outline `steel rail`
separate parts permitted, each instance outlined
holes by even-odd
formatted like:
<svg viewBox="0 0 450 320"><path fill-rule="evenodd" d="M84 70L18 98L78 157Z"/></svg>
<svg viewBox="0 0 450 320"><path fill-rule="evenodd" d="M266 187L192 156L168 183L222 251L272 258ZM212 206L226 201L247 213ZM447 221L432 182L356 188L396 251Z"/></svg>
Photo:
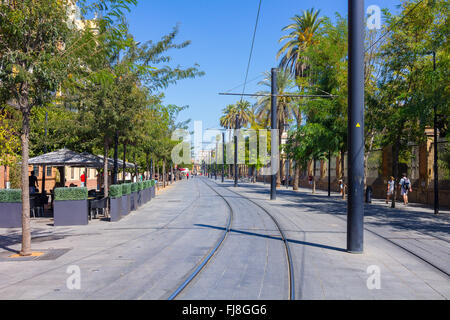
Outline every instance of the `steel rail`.
<svg viewBox="0 0 450 320"><path fill-rule="evenodd" d="M295 300L295 281L293 265L292 256L289 244L287 239L280 225L273 215L265 208L256 202L251 199L240 194L230 189L227 188L225 189L249 201L261 209L272 219L279 231L285 246L286 256L288 266L289 282L289 300ZM218 183L215 184L219 185Z"/></svg>
<svg viewBox="0 0 450 320"><path fill-rule="evenodd" d="M233 210L231 206L225 198L201 179L200 180L204 183L222 198L228 206L230 214L228 220L225 232L210 252L204 257L200 263L194 270L178 288L169 296L168 300L174 300L192 281L198 275L211 259L224 242L231 229L234 214Z"/></svg>

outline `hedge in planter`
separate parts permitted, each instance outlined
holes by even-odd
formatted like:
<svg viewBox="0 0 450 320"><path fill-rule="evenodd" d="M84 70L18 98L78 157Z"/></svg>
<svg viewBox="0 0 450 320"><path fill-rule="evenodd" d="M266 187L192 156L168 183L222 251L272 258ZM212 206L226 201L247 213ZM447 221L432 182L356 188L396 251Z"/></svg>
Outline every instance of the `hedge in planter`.
<svg viewBox="0 0 450 320"><path fill-rule="evenodd" d="M130 213L131 207L131 183L126 183L121 185L122 187L122 217L123 215L127 215Z"/></svg>
<svg viewBox="0 0 450 320"><path fill-rule="evenodd" d="M131 211L137 210L138 206L138 183L132 183L131 186Z"/></svg>
<svg viewBox="0 0 450 320"><path fill-rule="evenodd" d="M138 188L137 195L137 199L138 207L142 206L143 202L143 186L144 186L143 182L137 182Z"/></svg>
<svg viewBox="0 0 450 320"><path fill-rule="evenodd" d="M151 200L151 184L149 180L148 180L144 182L145 190L144 195L145 193L145 202L147 202Z"/></svg>
<svg viewBox="0 0 450 320"><path fill-rule="evenodd" d="M0 190L0 228L20 228L22 225L22 193L20 189L7 189L5 190Z"/></svg>
<svg viewBox="0 0 450 320"><path fill-rule="evenodd" d="M152 198L155 198L156 194L156 185L155 187L156 183L156 180L151 180L151 192Z"/></svg>
<svg viewBox="0 0 450 320"><path fill-rule="evenodd" d="M122 199L123 189L121 185L111 185L110 188L109 192L110 198L110 220L111 222L115 222L120 220L122 216Z"/></svg>
<svg viewBox="0 0 450 320"><path fill-rule="evenodd" d="M56 188L54 192L54 226L88 225L88 188Z"/></svg>

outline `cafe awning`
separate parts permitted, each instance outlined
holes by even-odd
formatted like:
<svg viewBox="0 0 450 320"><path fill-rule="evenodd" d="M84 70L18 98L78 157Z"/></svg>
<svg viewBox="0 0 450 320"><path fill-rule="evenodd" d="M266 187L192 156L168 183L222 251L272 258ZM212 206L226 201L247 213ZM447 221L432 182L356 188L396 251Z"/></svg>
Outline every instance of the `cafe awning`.
<svg viewBox="0 0 450 320"><path fill-rule="evenodd" d="M45 154L29 159L28 165L46 166L61 167L67 166L72 167L80 167L99 168L103 168L103 159L91 154L85 153L81 154L68 149L62 149L57 151Z"/></svg>

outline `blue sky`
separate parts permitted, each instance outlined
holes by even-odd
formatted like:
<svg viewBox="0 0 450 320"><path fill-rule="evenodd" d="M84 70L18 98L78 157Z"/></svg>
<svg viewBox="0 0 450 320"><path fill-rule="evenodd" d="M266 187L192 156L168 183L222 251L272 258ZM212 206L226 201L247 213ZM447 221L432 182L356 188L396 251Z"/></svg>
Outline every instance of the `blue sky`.
<svg viewBox="0 0 450 320"><path fill-rule="evenodd" d="M165 90L165 104L189 105L189 109L180 114L179 120L203 120L203 129L219 127L219 118L226 105L236 102L240 97L219 96L218 92L225 92L243 83L248 60L259 0L168 0L164 1L148 0L140 0L138 6L133 8L128 16L131 32L138 41L157 41L170 32L177 23L180 27L178 42L191 40L192 44L187 48L170 52L174 65L191 66L197 62L206 75L200 78L181 81ZM277 66L276 54L280 47L278 40L284 33L280 30L290 23L290 18L306 9L313 8L321 10L321 15L333 18L337 12L346 17L347 12L347 0L342 0L262 0L260 17L248 79L251 80L273 67ZM395 12L401 0L366 0L364 5L377 5ZM246 92L251 93L262 89L257 84L259 79L247 85ZM242 86L232 92L241 92Z"/></svg>

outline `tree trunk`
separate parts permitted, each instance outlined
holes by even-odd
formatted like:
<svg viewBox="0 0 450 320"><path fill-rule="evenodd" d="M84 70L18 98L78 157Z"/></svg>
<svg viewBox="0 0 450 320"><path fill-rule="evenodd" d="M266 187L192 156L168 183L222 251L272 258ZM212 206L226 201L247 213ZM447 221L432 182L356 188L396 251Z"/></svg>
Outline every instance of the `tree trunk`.
<svg viewBox="0 0 450 320"><path fill-rule="evenodd" d="M122 180L124 184L126 180L126 155L127 145L125 142L123 145L124 149L123 154L123 175Z"/></svg>
<svg viewBox="0 0 450 320"><path fill-rule="evenodd" d="M299 188L299 183L300 171L300 167L298 163L296 162L294 171L293 186L293 190L298 190Z"/></svg>
<svg viewBox="0 0 450 320"><path fill-rule="evenodd" d="M166 166L166 162L167 161L163 160L163 188L167 187L166 186L166 169L165 171Z"/></svg>
<svg viewBox="0 0 450 320"><path fill-rule="evenodd" d="M104 145L104 197L107 198L108 198L109 194L109 188L108 169L108 157L109 145L106 139L105 138ZM105 214L107 218L109 214L109 209L107 204L107 208L104 210L106 211Z"/></svg>
<svg viewBox="0 0 450 320"><path fill-rule="evenodd" d="M136 152L134 152L133 155L133 159L135 167L135 172L136 182L139 182L139 175L138 168L136 160Z"/></svg>
<svg viewBox="0 0 450 320"><path fill-rule="evenodd" d="M151 174L150 172L151 180L155 179L154 178L154 166L153 157L151 157L151 166L150 164L151 170Z"/></svg>
<svg viewBox="0 0 450 320"><path fill-rule="evenodd" d="M365 188L367 188L367 184L368 166L368 159L371 153L375 136L374 134L371 134L369 139L369 147L367 151L364 156L364 184Z"/></svg>
<svg viewBox="0 0 450 320"><path fill-rule="evenodd" d="M392 166L392 175L394 176L395 182L394 187L394 191L392 197L391 208L395 208L396 204L397 190L397 183L399 176L398 164L399 156L399 150L400 138L396 138L395 141L397 141L393 144L392 149L392 155L393 159Z"/></svg>
<svg viewBox="0 0 450 320"><path fill-rule="evenodd" d="M7 167L8 166L4 165L4 189L7 189L8 176L7 173Z"/></svg>
<svg viewBox="0 0 450 320"><path fill-rule="evenodd" d="M313 175L312 184L312 193L315 194L316 188L316 180L315 176L316 168L316 161L317 160L313 159L313 173L312 177Z"/></svg>
<svg viewBox="0 0 450 320"><path fill-rule="evenodd" d="M146 180L149 180L150 170L149 159L149 155L147 152L146 157L146 168L147 166Z"/></svg>
<svg viewBox="0 0 450 320"><path fill-rule="evenodd" d="M30 214L30 205L29 182L29 177L28 179L29 171L28 167L29 155L29 145L30 123L30 113L29 108L27 105L22 111L22 131L21 136L22 158L21 170L22 172L21 176L22 184L22 246L20 254L22 256L29 256L32 254L31 247L31 237Z"/></svg>
<svg viewBox="0 0 450 320"><path fill-rule="evenodd" d="M119 139L119 135L117 130L116 129L114 140L114 156L113 175L112 184L114 184L114 185L118 183L118 153Z"/></svg>

